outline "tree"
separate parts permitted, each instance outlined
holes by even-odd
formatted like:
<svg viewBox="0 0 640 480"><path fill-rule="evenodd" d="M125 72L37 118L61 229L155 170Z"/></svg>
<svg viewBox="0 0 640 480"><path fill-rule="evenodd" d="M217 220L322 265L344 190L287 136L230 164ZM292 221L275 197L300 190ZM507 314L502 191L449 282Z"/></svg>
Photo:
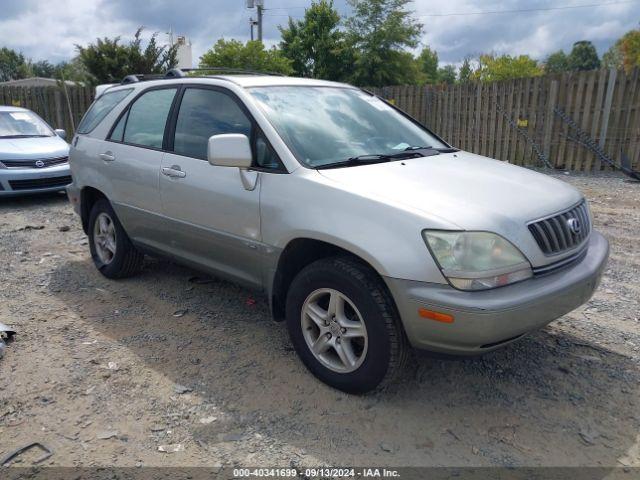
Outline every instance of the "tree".
<svg viewBox="0 0 640 480"><path fill-rule="evenodd" d="M289 59L295 75L299 76L325 79L330 80L342 80L348 75L353 59L353 53L345 38L345 34L339 29L340 17L333 4L333 0L322 0L312 3L310 8L306 9L303 20L295 21L289 17L288 27L279 27L282 37L280 48L283 56Z"/></svg>
<svg viewBox="0 0 640 480"><path fill-rule="evenodd" d="M438 69L438 79L439 83L442 83L450 85L455 83L456 79L456 69L454 65L446 65L443 67Z"/></svg>
<svg viewBox="0 0 640 480"><path fill-rule="evenodd" d="M569 59L562 49L549 55L546 60L544 65L544 69L546 74L555 74L565 72L570 70L569 65Z"/></svg>
<svg viewBox="0 0 640 480"><path fill-rule="evenodd" d="M513 79L539 76L543 74L543 70L535 60L526 55L522 55L515 57L508 55L497 56L493 55L480 55L480 67L474 72L473 77L483 82L489 82Z"/></svg>
<svg viewBox="0 0 640 480"><path fill-rule="evenodd" d="M31 72L28 63L23 54L8 48L4 47L0 49L0 81L6 81L25 78L30 76Z"/></svg>
<svg viewBox="0 0 640 480"><path fill-rule="evenodd" d="M640 30L633 30L626 33L620 40L620 50L622 57L622 63L624 68L628 71L635 67L640 66Z"/></svg>
<svg viewBox="0 0 640 480"><path fill-rule="evenodd" d="M78 56L76 56L71 61L58 63L55 67L55 71L53 77L60 80L72 81L85 84L92 84L92 78L86 69Z"/></svg>
<svg viewBox="0 0 640 480"><path fill-rule="evenodd" d="M404 49L416 47L423 26L412 17L412 13L405 9L411 0L348 0L353 12L346 22L349 40L356 50L351 81L357 85L380 86L416 82L418 73L414 58Z"/></svg>
<svg viewBox="0 0 640 480"><path fill-rule="evenodd" d="M579 41L574 43L572 50L568 57L569 69L576 71L583 71L596 69L600 68L600 61L596 50L593 44L589 41Z"/></svg>
<svg viewBox="0 0 640 480"><path fill-rule="evenodd" d="M615 69L619 69L623 68L623 54L621 50L621 39L609 48L609 50L602 56L602 67L608 69L614 68Z"/></svg>
<svg viewBox="0 0 640 480"><path fill-rule="evenodd" d="M33 76L38 77L49 78L53 78L55 74L56 68L53 64L46 60L41 60L34 63L31 63L30 66Z"/></svg>
<svg viewBox="0 0 640 480"><path fill-rule="evenodd" d="M418 64L421 72L424 76L424 83L429 84L437 84L439 79L438 70L438 55L436 51L430 49L427 45L421 52L417 59Z"/></svg>
<svg viewBox="0 0 640 480"><path fill-rule="evenodd" d="M464 83L468 82L472 80L473 70L471 63L471 59L469 57L465 57L462 65L459 71L458 77L459 83Z"/></svg>
<svg viewBox="0 0 640 480"><path fill-rule="evenodd" d="M97 39L95 44L84 47L76 45L79 55L79 60L88 73L92 84L120 82L126 76L132 74L161 74L177 65L177 45L169 47L157 46L157 34L153 34L146 47L142 49L142 27L135 33L133 41L126 45L120 43L121 37Z"/></svg>
<svg viewBox="0 0 640 480"><path fill-rule="evenodd" d="M284 57L277 48L266 49L261 41L249 41L245 44L236 40L231 40L219 39L216 44L201 57L200 62L201 67L220 67L245 69L263 72L269 72L287 74L291 74L293 70L289 59Z"/></svg>

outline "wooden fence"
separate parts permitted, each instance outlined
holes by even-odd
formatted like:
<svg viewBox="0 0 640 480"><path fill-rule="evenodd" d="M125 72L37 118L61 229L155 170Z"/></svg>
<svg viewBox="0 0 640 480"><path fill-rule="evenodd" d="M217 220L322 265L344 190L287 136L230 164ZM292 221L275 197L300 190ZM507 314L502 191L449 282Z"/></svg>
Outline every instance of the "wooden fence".
<svg viewBox="0 0 640 480"><path fill-rule="evenodd" d="M598 160L597 156L578 141L576 131L553 110L560 109L594 140L607 155L618 163L622 163L623 151L629 160L628 166L640 171L640 100L639 69L628 72L610 70L581 72L484 84L472 83L448 86L396 86L371 89L425 124L453 145L465 150L522 165L543 166L530 142L522 133L526 133L555 168L588 171L610 168ZM519 127L514 128L507 118Z"/></svg>
<svg viewBox="0 0 640 480"><path fill-rule="evenodd" d="M38 114L54 128L61 128L67 130L67 138L70 139L82 117L93 101L94 89L87 87L0 87L0 105L18 106L30 109Z"/></svg>
<svg viewBox="0 0 640 480"><path fill-rule="evenodd" d="M623 152L629 160L628 166L640 171L640 100L639 69L630 72L602 70L523 79L487 84L472 83L448 86L392 86L373 90L427 125L453 145L465 150L521 165L542 166L533 146L532 141L556 168L587 171L610 168L581 143L574 128L564 121L555 110L562 111L596 142L607 155L618 163L622 163ZM38 113L55 128L64 128L70 137L93 99L94 89L87 87L60 88L56 87L0 87L0 105L14 105L26 107Z"/></svg>

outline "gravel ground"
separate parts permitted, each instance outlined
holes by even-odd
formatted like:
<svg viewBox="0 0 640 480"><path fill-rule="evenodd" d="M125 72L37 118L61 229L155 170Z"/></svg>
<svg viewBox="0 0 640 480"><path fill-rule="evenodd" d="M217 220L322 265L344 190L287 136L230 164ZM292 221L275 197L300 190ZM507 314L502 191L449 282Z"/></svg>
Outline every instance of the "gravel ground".
<svg viewBox="0 0 640 480"><path fill-rule="evenodd" d="M640 466L640 185L617 175L579 176L557 175L582 190L591 202L596 225L611 241L612 255L600 289L586 305L523 340L484 357L456 361L417 357L398 384L389 390L357 398L332 390L308 375L289 344L284 325L270 322L265 298L229 283L203 277L199 273L162 260L148 259L140 276L119 282L104 279L92 265L80 223L63 195L0 200L0 321L14 326L18 332L0 363L0 456L33 441L43 442L55 452L43 465L70 466L287 466L291 465L490 466ZM31 465L36 454L26 454L13 463L19 466Z"/></svg>

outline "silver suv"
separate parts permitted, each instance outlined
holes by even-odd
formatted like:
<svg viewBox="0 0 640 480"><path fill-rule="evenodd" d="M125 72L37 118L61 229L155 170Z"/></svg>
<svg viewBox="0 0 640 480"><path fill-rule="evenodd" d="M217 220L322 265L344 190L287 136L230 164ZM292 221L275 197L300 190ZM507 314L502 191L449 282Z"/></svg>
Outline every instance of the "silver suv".
<svg viewBox="0 0 640 480"><path fill-rule="evenodd" d="M142 263L144 254L160 255L266 292L274 319L286 321L292 343L307 368L322 381L346 392L367 392L392 378L403 366L412 347L451 354L480 354L501 347L569 312L589 299L597 286L608 256L608 240L592 229L591 214L583 196L573 187L547 176L503 162L460 151L384 100L352 86L318 80L252 75L224 75L134 82L110 88L92 105L71 145L73 183L67 191L88 235L92 258L100 272L110 279L133 275Z"/></svg>

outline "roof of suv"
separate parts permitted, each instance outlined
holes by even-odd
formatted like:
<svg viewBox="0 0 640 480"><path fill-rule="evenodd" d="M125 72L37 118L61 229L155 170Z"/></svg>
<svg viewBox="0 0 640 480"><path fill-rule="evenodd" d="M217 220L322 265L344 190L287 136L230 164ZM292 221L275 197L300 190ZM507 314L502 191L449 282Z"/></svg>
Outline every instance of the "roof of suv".
<svg viewBox="0 0 640 480"><path fill-rule="evenodd" d="M242 87L277 86L329 86L347 88L356 88L347 84L323 80L294 77L269 75L211 75L209 76L189 76L174 78L157 79L125 84L114 85L108 90L115 89L137 87L150 87L173 82L177 83L197 81L216 80L222 80L230 82Z"/></svg>

